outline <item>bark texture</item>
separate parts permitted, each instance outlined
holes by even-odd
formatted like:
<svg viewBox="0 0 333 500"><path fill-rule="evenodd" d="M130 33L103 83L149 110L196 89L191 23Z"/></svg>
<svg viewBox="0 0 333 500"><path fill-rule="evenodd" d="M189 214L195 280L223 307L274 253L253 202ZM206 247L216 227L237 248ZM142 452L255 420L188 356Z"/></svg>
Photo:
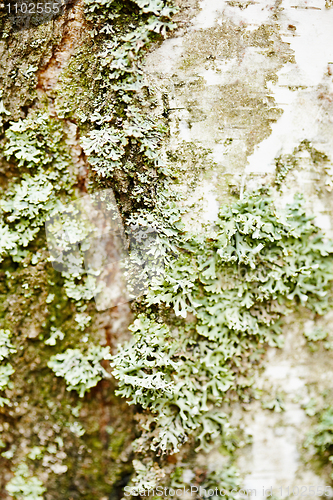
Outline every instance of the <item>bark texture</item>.
<svg viewBox="0 0 333 500"><path fill-rule="evenodd" d="M331 484L333 447L332 390L332 249L329 242L333 212L332 33L333 10L329 2L242 2L223 0L109 0L79 0L56 19L29 29L14 31L4 8L0 16L0 77L1 81L0 124L1 251L0 276L0 498L115 500L127 496L146 496L148 488L191 486L224 490L230 499L240 487L256 488L256 497L263 497L269 487L280 497L280 489L314 485L315 491ZM80 196L107 188L114 192L124 227L155 228L166 267L166 278L135 300L98 312L87 277L71 272L58 272L51 264L44 222ZM95 361L101 368L92 387L82 382L83 363L94 364L89 355L95 347ZM304 195L303 205L286 206L298 192ZM262 266L266 274L259 285L251 273ZM54 367L65 360L61 377ZM82 383L73 382L76 366ZM313 223L307 220L304 212L315 215ZM230 315L222 318L229 299ZM240 298L245 302L237 309L231 310Z"/></svg>

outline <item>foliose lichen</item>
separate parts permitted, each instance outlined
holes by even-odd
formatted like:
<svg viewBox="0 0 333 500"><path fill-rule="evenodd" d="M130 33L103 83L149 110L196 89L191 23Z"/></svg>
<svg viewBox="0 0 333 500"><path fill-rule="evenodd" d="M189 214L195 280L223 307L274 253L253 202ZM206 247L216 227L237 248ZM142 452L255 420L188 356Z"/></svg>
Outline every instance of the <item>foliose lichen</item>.
<svg viewBox="0 0 333 500"><path fill-rule="evenodd" d="M181 451L181 445L197 440L196 449L207 450L221 437L225 447L234 450L226 409L232 400L246 401L251 393L251 374L264 355L266 345L282 347L282 317L297 307L306 307L321 316L331 307L332 256L333 248L306 213L300 196L283 210L277 209L269 195L263 191L248 194L235 204L221 207L214 229L194 236L184 230L181 209L173 187L178 177L162 147L168 132L168 118L156 111L157 97L145 78L140 64L149 47L175 26L171 19L176 10L169 0L85 0L85 15L90 32L63 72L52 111L40 102L23 119L11 121L6 106L0 105L1 119L8 125L3 140L6 169L2 177L1 225L2 287L2 359L23 351L28 361L21 369L30 384L39 377L42 431L31 432L28 452L12 445L7 432L2 460L12 460L14 477L7 485L7 490L16 498L40 499L45 487L24 463L26 459L33 471L41 456L49 475L56 475L49 494L57 495L58 483L69 493L74 486L87 500L110 492L122 477L131 476L131 487L136 488L183 480L177 475L177 469L166 463L164 455ZM91 417L88 425L82 426L79 420L100 404L85 394L94 390L107 401L107 411L122 402L113 395L113 386L103 386L108 372L99 362L110 359L109 348L85 343L96 320L89 283L75 274L64 276L56 275L47 259L44 226L46 218L61 212L79 189L93 191L110 186L115 192L125 226L153 227L159 237L158 251L163 260L165 274L154 278L148 294L131 305L136 317L131 327L132 337L111 359L114 377L118 383L117 394L138 409L139 437L120 426L114 433ZM77 122L88 171L87 178L80 178L73 164L66 139L65 120ZM200 484L229 489L240 484L235 468L227 466L220 472L206 473ZM36 394L20 385L19 373L10 396L28 404L22 392L36 401ZM32 303L39 305L33 322L24 324ZM9 389L9 377L15 373L8 369L3 376L5 390ZM19 415L9 414L13 421L25 413L22 403ZM6 332L13 325L13 345ZM105 462L112 465L112 474L104 469ZM276 184L282 180L286 172L282 168ZM122 463L118 456L128 449ZM82 408L78 403L77 396L82 396ZM92 487L90 477L97 479ZM62 401L56 399L60 390Z"/></svg>

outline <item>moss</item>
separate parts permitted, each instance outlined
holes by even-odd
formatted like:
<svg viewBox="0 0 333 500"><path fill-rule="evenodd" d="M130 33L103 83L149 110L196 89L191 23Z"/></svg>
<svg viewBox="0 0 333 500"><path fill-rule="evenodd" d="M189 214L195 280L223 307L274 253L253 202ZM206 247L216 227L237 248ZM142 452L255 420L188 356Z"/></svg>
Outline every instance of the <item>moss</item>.
<svg viewBox="0 0 333 500"><path fill-rule="evenodd" d="M16 369L12 382L5 389L4 395L9 407L1 410L3 453L1 461L4 472L12 463L12 470L26 461L30 450L37 447L42 450L43 460L28 459L30 474L48 473L46 498L64 497L72 489L82 492L83 498L95 498L96 490L106 495L111 490L113 482L118 480L123 465L114 464L100 481L102 463L113 460L106 444L101 446L100 430L80 423L80 413L72 413L78 404L77 398L65 391L65 383L56 380L47 365L55 352L61 352L74 346L85 349L84 331L88 328L77 319L82 312L82 306L69 300L65 292L63 278L54 270L49 261L43 226L47 216L57 205L59 195L67 199L72 196L75 171L68 150L65 133L61 123L40 112L34 112L26 119L9 126L6 134L5 153L13 166L11 180L2 196L2 219L10 234L17 235L15 249L10 249L7 256L3 255L1 278L1 326L13 330L13 340L17 352L12 362ZM89 415L103 420L104 406L113 405L119 409L119 403L98 393L95 400L88 400L81 410L85 424L89 421ZM32 190L30 194L27 186L38 177L50 185L50 192L55 191L54 204L48 194L43 199ZM87 304L86 311L94 317L93 304ZM26 203L22 203L24 181L27 195ZM27 238L27 228L35 227L34 234ZM48 342L53 333L60 330L62 334ZM118 424L119 432L123 433L122 425L128 426L126 421ZM22 433L29 444L22 446ZM11 422L10 428L5 428L5 418ZM86 469L90 470L90 480L86 478ZM7 477L3 474L0 481L5 481ZM92 486L89 481L96 476ZM105 343L105 338L99 338L100 342Z"/></svg>
<svg viewBox="0 0 333 500"><path fill-rule="evenodd" d="M235 205L221 208L217 226L199 235L185 233L179 199L173 187L192 172L198 177L215 166L207 158L207 151L200 151L189 144L186 153L191 169L176 154L162 155L161 146L169 135L168 105L144 79L141 63L150 46L173 28L171 3L157 0L113 1L85 1L87 31L59 79L59 86L37 100L36 77L45 92L45 71L53 49L63 37L65 21L56 21L54 34L47 25L37 28L33 42L19 34L9 34L14 60L21 50L19 70L28 74L28 83L19 72L7 81L5 107L12 115L2 112L4 127L2 146L7 161L3 163L1 212L2 216L1 328L13 331L11 362L15 370L3 392L10 405L0 408L3 471L21 471L27 483L33 477L47 488L45 499L80 498L91 500L105 496L118 497L129 479L134 487L145 482L177 481L174 463L160 454L187 450L192 461L195 445L207 450L222 433L224 449L232 455L236 445L225 414L218 407L234 400L247 402L251 395L251 376L269 344L281 346L280 320L285 313L303 303L320 316L330 305L331 251L297 199L285 214L278 213L265 193L255 193ZM99 375L108 373L109 348L116 342L107 333L111 320L96 312L92 301L82 294L74 296L70 289L84 288L85 281L55 272L49 261L43 228L47 216L59 213L81 188L91 190L110 187L115 191L125 226L155 227L166 272L163 280L155 281L148 294L131 305L137 317L132 327L133 337L114 357L114 377L119 380L118 387ZM270 123L278 118L280 111L243 84L226 85L217 118L222 122L230 119L240 127L247 123L255 132L247 138L248 152L269 133ZM222 51L237 56L248 44L269 53L276 42L274 29L266 27L235 40L233 27L225 26L214 31L210 46L202 44L200 57L215 56L221 48L221 34L231 42ZM78 184L78 173L70 153L67 127L71 121L78 125L88 177ZM239 482L232 464L221 473L197 473L197 484L230 486ZM98 353L92 380L74 380L72 367L64 367L64 361L75 358L90 371L85 362L92 363L90 348ZM190 86L194 97L188 104L193 122L203 119L194 108L203 84L199 79ZM311 157L318 164L327 160L314 151ZM198 64L188 52L185 66ZM14 101L14 86L23 87ZM10 474L1 477L2 486L10 480ZM240 109L229 108L234 101L240 102ZM164 114L156 111L162 99ZM35 64L40 71L27 67L23 64ZM255 115L249 114L246 107L257 110ZM268 71L266 80L274 77ZM6 79L11 70L6 66Z"/></svg>
<svg viewBox="0 0 333 500"><path fill-rule="evenodd" d="M87 337L105 346L106 340L93 304L88 300L71 300L66 294L63 277L52 269L48 256L43 227L47 216L62 209L61 204L69 201L74 195L77 172L70 153L71 139L67 134L66 119L78 120L83 134L100 127L99 119L108 123L109 106L103 103L105 92L115 95L115 113L129 124L136 121L138 127L155 126L147 112L135 114L137 108L124 103L137 91L131 88L132 83L121 74L112 81L107 81L107 73L98 54L109 38L103 31L103 16L87 15L102 34L87 35L62 78L55 111L53 105L55 90L51 89L46 97L40 90L46 90L48 65L53 65L52 49L61 50L67 36L65 19L55 21L55 31L48 25L38 27L30 38L21 33L9 33L5 45L11 46L9 60L16 62L16 73L8 78L11 68L6 66L2 76L6 83L1 116L6 133L2 137L2 148L7 161L2 163L2 197L1 208L3 237L2 242L1 303L1 326L10 325L17 351L12 363L17 367L11 384L6 385L4 396L8 395L9 407L0 409L1 437L3 446L2 470L15 472L23 463L28 465L27 477L46 480L45 498L99 498L118 490L123 476L132 471L129 445L133 439L133 412L124 408L124 403L113 395L113 387L108 380L102 381L86 395L81 406L75 393L67 391L64 381L56 378L48 366L51 358L76 350L83 353ZM118 33L134 39L129 44L122 40L122 46L129 57L140 36L147 37L142 51L136 57L140 59L158 33L167 27L172 9L154 14L145 4L141 7L133 1L121 5L122 15L117 24ZM145 177L156 157L149 159L149 145L144 143L147 129L141 129L141 141L133 139L126 152L127 171L124 175L121 168L112 181L117 181L121 193L135 176L136 186L144 184L143 195L149 191L149 176ZM141 170L138 175L129 162L140 158ZM134 68L140 74L135 59L128 61L129 78ZM5 472L0 479L2 489L11 477ZM92 175L92 183L102 185L104 180ZM19 85L22 91L14 99L13 94ZM105 429L111 425L115 428L111 436ZM81 74L77 86L72 75ZM83 321L83 316L92 320L92 326ZM34 102L35 106L27 112L24 106L30 106ZM113 87L124 84L124 91ZM134 137L133 131L127 130L128 137ZM157 123L156 134L163 132ZM77 91L80 86L86 99ZM11 422L10 429L5 422L5 418ZM40 91L36 92L37 76ZM82 104L78 109L77 95ZM96 86L91 83L97 75ZM21 76L28 69L28 77ZM102 370L108 369L104 361ZM140 100L133 98L136 106Z"/></svg>
<svg viewBox="0 0 333 500"><path fill-rule="evenodd" d="M66 26L66 18L61 18L52 23L45 24L31 30L13 31L8 21L5 30L1 32L1 37L0 52L3 63L0 70L0 77L1 87L4 93L4 99L6 107L11 114L7 119L16 120L24 116L29 106L33 105L37 99L38 70L48 63L52 56L52 53L59 44L63 37Z"/></svg>

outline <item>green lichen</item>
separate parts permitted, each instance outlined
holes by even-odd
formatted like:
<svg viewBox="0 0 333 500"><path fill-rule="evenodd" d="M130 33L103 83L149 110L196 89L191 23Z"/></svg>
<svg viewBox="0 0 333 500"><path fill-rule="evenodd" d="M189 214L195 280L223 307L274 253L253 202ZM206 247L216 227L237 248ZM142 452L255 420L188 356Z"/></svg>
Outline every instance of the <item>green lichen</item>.
<svg viewBox="0 0 333 500"><path fill-rule="evenodd" d="M207 473L204 479L200 485L202 489L207 492L205 496L207 498L213 498L214 500L222 497L230 500L238 497L237 493L241 486L241 481L237 469L233 466L225 466L220 469L214 470ZM212 495L210 490L214 490L214 494Z"/></svg>
<svg viewBox="0 0 333 500"><path fill-rule="evenodd" d="M20 178L13 177L2 197L0 205L1 213L1 241L0 254L5 255L9 253L13 257L20 254L20 250L27 247L36 237L44 227L45 221L53 214L62 209L61 199L71 193L74 180L71 158L65 145L63 128L60 124L45 113L32 113L28 118L12 123L6 132L7 141L4 148L4 155L9 161L18 160L17 166L20 170Z"/></svg>
<svg viewBox="0 0 333 500"><path fill-rule="evenodd" d="M3 360L7 360L12 354L17 352L16 348L15 348L10 339L12 333L8 330L0 330L0 392L4 391L9 384L10 377L15 371L13 367L10 363L3 363ZM6 398L0 396L0 405L1 407L6 404L10 404L10 399Z"/></svg>
<svg viewBox="0 0 333 500"><path fill-rule="evenodd" d="M145 495L149 490L155 490L158 486L161 480L165 479L165 472L159 467L157 463L152 460L147 461L144 463L138 460L133 460L133 466L135 473L129 485L124 488L126 496L130 495L136 497L141 495Z"/></svg>
<svg viewBox="0 0 333 500"><path fill-rule="evenodd" d="M330 161L327 155L319 151L315 148L312 145L309 140L303 140L298 146L294 148L293 153L288 155L282 155L277 158L275 162L276 166L275 175L275 182L276 186L280 189L288 174L292 170L298 167L303 153L308 154L311 161L315 167L327 167Z"/></svg>
<svg viewBox="0 0 333 500"><path fill-rule="evenodd" d="M307 437L305 443L305 447L310 448L314 451L316 458L320 460L322 466L327 466L329 470L331 479L333 480L333 410L333 406L328 406L315 414L316 421Z"/></svg>
<svg viewBox="0 0 333 500"><path fill-rule="evenodd" d="M147 306L159 307L150 317L142 315L132 326L133 340L123 347L113 359L114 375L119 381L119 394L149 411L144 427L146 431L151 427L151 449L161 452L176 452L189 435L195 434L204 449L226 426L225 415L216 412L216 407L229 400L232 391L241 395L243 389L237 378L246 359L255 360L265 344L280 347L283 342L281 331L281 318L300 304L321 315L331 307L330 287L333 276L332 242L326 242L311 218L306 215L300 198L283 210L276 209L272 199L260 193L253 193L234 205L221 208L214 232L206 238L187 235L180 237L177 255L172 258L162 279L157 278L152 284L146 299ZM170 323L172 310L178 320Z"/></svg>
<svg viewBox="0 0 333 500"><path fill-rule="evenodd" d="M151 112L154 100L153 89L149 88L141 68L143 58L152 41L156 41L174 26L170 19L175 10L168 1L140 2L133 1L121 2L88 2L86 4L86 17L92 23L94 40L93 44L87 41L87 46L75 55L63 76L57 103L58 112L64 117L71 116L78 122L82 131L81 143L91 168L90 181L92 186L112 186L118 196L122 196L121 208L128 213L132 211L134 206L153 205L156 186L164 177L166 162L160 152L161 142L167 131L165 119L155 118ZM112 19L112 26L107 22Z"/></svg>
<svg viewBox="0 0 333 500"><path fill-rule="evenodd" d="M81 353L79 349L68 349L63 353L53 356L48 363L49 368L51 368L58 377L63 377L66 381L68 390L76 390L79 394L82 398L87 390L93 387L104 377L110 376L100 364L101 360L111 359L108 347L102 348L99 346L91 346L88 350L86 354Z"/></svg>
<svg viewBox="0 0 333 500"><path fill-rule="evenodd" d="M117 394L130 399L131 404L140 404L144 409L149 408L153 417L144 425L153 427L151 448L160 452L179 451L179 445L187 440L189 434L200 428L201 432L197 437L203 449L208 441L229 432L225 414L213 412L206 416L209 409L208 405L213 402L217 404L222 401L222 394L232 386L232 377L226 367L219 364L219 358L228 356L223 346L211 345L199 341L189 335L171 335L167 327L141 315L132 327L133 335L131 342L120 349L118 355L114 357L112 363L115 367L113 374L119 381L119 388ZM201 358L201 363L196 362Z"/></svg>
<svg viewBox="0 0 333 500"><path fill-rule="evenodd" d="M17 352L12 366L3 359L1 366L1 388L5 393L0 402L9 406L0 415L1 438L5 448L0 459L2 471L12 469L28 458L20 446L22 431L30 436L29 445L41 448L46 457L40 465L37 458L28 457L32 469L43 469L50 474L47 487L55 499L60 491L70 491L72 478L80 476L75 457L78 450L92 478L100 475L100 461L114 459L114 452L102 449L97 445L99 432L89 420L91 411L99 420L101 411L99 403L87 404L85 412L85 424L84 429L78 415L74 418L70 411L77 405L75 397L65 394L57 400L65 384L54 375L47 362L56 363L55 355L77 350L81 356L74 359L79 367L77 375L73 366L64 372L73 388L82 394L104 377L104 370L95 358L101 359L100 353L104 349L98 346L88 352L88 359L83 355L88 337L85 332L95 312L87 313L93 304L78 306L67 298L63 278L52 269L46 244L44 225L47 218L60 212L72 197L76 174L68 146L68 140L63 124L43 111L34 111L25 119L11 123L7 130L4 149L8 162L2 193L1 207L2 229L2 262L0 294L1 325L5 334L9 328L13 333L13 343ZM8 486L14 498L30 498L37 483L26 476L16 474ZM97 489L103 496L110 488L108 482L116 481L122 466L114 464L107 475L101 478ZM14 355L12 344L2 335L3 345L0 353ZM81 474L80 488L89 497L89 487ZM117 456L127 444L131 434L127 434L120 447ZM90 462L89 441L96 454L93 463ZM8 430L3 423L4 417L12 423ZM5 487L3 475L0 479L1 489ZM97 340L105 344L105 339L96 336ZM9 445L14 438L18 446ZM123 428L119 424L119 432L123 434ZM56 452L51 452L52 445L56 447ZM38 432L34 428L37 424Z"/></svg>
<svg viewBox="0 0 333 500"><path fill-rule="evenodd" d="M57 115L52 117L40 104L24 118L7 125L3 150L7 163L2 180L1 235L3 266L1 301L3 328L12 327L23 361L15 372L3 376L13 376L12 399L18 403L19 413L11 412L14 438L20 443L21 435L30 433L29 464L37 468L36 461L47 456L51 465L44 466L49 474L48 493L52 498L77 495L88 500L112 494L121 495L122 477L132 474L131 487L140 488L165 482L173 469L160 454L182 451L181 445L195 437L199 449L206 450L221 437L227 450L234 450L225 407L234 399L246 400L250 391L252 368L259 363L267 345L282 346L281 318L297 306L305 306L321 316L331 306L332 248L306 214L300 199L280 212L265 193L255 193L234 204L221 208L215 230L198 235L185 233L174 187L178 173L172 168L173 158L162 153L161 146L168 133L167 112L158 118L156 93L145 80L141 63L149 47L174 27L171 18L175 10L169 1L157 0L85 0L89 32L62 75L54 105ZM131 327L132 337L112 359L114 377L118 382L117 394L134 406L141 434L135 438L131 410L125 410L100 362L111 357L99 330L90 283L75 273L57 274L48 262L43 227L47 218L61 213L73 199L77 176L69 151L64 124L67 119L77 122L89 171L88 179L80 179L80 186L89 190L111 187L115 192L125 227L153 227L158 235L156 250L165 268L164 277L154 277L149 293L131 305L137 318ZM1 457L19 465L7 488L17 499L43 495L44 487L21 461L25 458L22 450L11 446L12 436L6 430L2 437L6 450ZM221 471L206 472L198 483L207 488L231 490L239 481L236 471L228 466ZM9 119L7 104L1 104L0 113L4 121ZM95 333L94 346L89 348L86 343ZM40 427L37 434L33 427L35 421ZM111 420L115 431L105 424ZM7 343L3 349L14 349Z"/></svg>
<svg viewBox="0 0 333 500"><path fill-rule="evenodd" d="M80 412L73 416L70 411L77 406L76 391L83 395L107 374L99 361L109 357L109 349L98 345L89 349L86 343L92 333L105 346L105 340L94 322L96 317L90 284L72 275L63 278L53 270L48 257L43 225L47 219L62 212L67 203L73 199L77 174L69 151L72 139L68 137L65 120L76 112L91 165L92 184L101 185L104 178L116 182L119 192L130 191L132 203L152 204L151 180L156 178L155 170L162 170L158 151L165 126L153 119L141 100L133 96L138 92L145 92L139 63L150 44L173 26L170 20L173 10L166 2L131 2L87 3L86 16L91 22L90 26L96 50L91 50L91 39L88 33L79 50L83 48L95 56L96 65L90 73L79 69L76 74L85 74L86 99L77 107L76 96L80 100L80 92L70 91L76 85L70 83L56 104L57 115L36 99L34 110L22 113L7 106L7 99L1 106L1 117L7 124L2 146L4 159L1 182L1 252L3 272L1 276L1 322L12 329L18 344L18 368L14 375L10 398L19 411L7 412L12 420L11 431L3 427L2 438L6 450L2 456L2 467L7 468L26 459L22 449L9 444L12 438L19 443L22 429L29 436L30 448L42 448L44 457L42 465L34 462L40 458L29 455L33 468L43 467L49 474L48 493L55 499L61 490L66 495L72 495L74 483L84 499L108 496L123 472L132 467L119 461L119 457L132 439L131 411L119 423L117 411L112 410L117 428L109 439L97 422L103 422L109 407L119 409L124 404L105 388L106 380L94 390L94 398L89 403L84 397L84 427L80 422ZM110 149L100 138L111 131L124 142L119 164L115 165L116 143ZM29 63L25 69L31 86L36 83L35 74L37 67ZM104 22L113 18L116 49L109 47L111 28ZM33 43L38 46L40 36L48 27L38 27ZM73 391L63 392L65 385L62 376ZM17 494L29 495L17 486ZM109 463L108 473L104 472L104 463ZM38 436L32 428L39 424ZM32 92L27 99L36 98L36 93ZM121 116L124 127L119 126ZM19 81L18 74L13 79Z"/></svg>
<svg viewBox="0 0 333 500"><path fill-rule="evenodd" d="M23 464L19 464L16 470L14 476L6 486L6 490L15 498L19 500L43 500L43 494L46 490L42 483L39 479L35 477L30 475L28 467L25 463L21 463Z"/></svg>

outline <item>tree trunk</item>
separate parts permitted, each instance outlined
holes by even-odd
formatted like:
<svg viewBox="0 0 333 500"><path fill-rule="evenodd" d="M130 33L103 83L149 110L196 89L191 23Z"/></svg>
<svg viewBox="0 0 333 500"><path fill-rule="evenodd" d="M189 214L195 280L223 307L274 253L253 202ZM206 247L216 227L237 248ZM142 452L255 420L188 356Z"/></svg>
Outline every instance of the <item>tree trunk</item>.
<svg viewBox="0 0 333 500"><path fill-rule="evenodd" d="M114 499L133 496L186 496L192 486L192 497L222 496L235 499L240 488L255 489L256 497L294 495L321 496L321 488L330 495L333 450L332 399L332 272L331 219L333 215L332 34L333 9L330 2L244 2L220 0L80 0L75 3L16 3L5 1L0 14L1 42L1 177L0 276L1 280L0 349L0 499Z"/></svg>

